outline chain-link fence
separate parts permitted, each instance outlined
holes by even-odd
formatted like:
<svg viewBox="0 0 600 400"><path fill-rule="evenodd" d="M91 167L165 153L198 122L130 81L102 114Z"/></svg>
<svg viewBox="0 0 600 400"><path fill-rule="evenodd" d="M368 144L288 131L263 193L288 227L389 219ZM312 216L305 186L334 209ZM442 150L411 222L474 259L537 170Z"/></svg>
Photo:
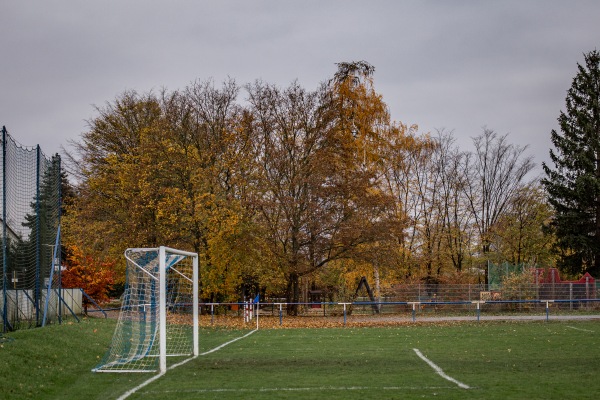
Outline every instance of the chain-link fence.
<svg viewBox="0 0 600 400"><path fill-rule="evenodd" d="M0 186L2 237L2 249L0 256L2 271L0 278L0 311L3 331L40 326L59 319L64 312L68 312L68 302L64 300L60 285L60 227L61 177L60 158L58 154L48 159L42 152L39 146L33 147L25 147L18 144L3 126L0 159Z"/></svg>

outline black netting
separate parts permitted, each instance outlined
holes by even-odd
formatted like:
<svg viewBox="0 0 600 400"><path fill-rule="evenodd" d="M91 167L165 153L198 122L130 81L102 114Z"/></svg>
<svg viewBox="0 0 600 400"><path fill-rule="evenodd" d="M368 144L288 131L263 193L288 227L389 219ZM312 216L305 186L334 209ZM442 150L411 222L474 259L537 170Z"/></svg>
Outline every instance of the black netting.
<svg viewBox="0 0 600 400"><path fill-rule="evenodd" d="M48 159L38 146L32 148L21 146L3 128L0 158L0 196L2 248L0 255L2 274L0 278L0 310L4 331L39 326L58 320L68 307L68 303L62 300L63 295L60 290L60 239L60 157L56 155Z"/></svg>

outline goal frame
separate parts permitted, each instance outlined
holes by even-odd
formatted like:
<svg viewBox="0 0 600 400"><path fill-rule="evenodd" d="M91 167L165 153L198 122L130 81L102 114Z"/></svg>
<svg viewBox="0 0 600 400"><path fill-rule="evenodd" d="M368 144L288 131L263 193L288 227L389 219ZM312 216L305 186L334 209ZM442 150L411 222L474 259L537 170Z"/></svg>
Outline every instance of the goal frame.
<svg viewBox="0 0 600 400"><path fill-rule="evenodd" d="M189 355L188 361L199 356L199 277L198 254L164 246L148 248L128 248L124 253L128 265L133 264L141 276L145 276L156 284L154 291L156 297L155 319L158 325L150 341L158 339L153 346L151 343L147 349L153 347L158 351L152 355L137 356L133 353L128 353L130 358L123 363L119 360L106 362L118 353L113 353L114 349L123 349L121 336L117 336L123 329L122 321L126 321L130 318L129 314L122 319L123 309L121 310L111 345L107 351L104 362L91 371L96 372L158 372L163 375L167 370L167 357ZM189 353L183 354L173 353L173 348L168 344L167 331L171 337L173 332L167 328L169 306L167 295L171 296L173 292L167 293L167 286L173 274L186 281L190 284L192 292L187 304L191 301L192 337L188 344ZM155 267L154 272L147 271L130 256L136 253L154 253ZM153 369L137 368L113 368L117 365L124 366L131 361L140 360L147 357L153 357L158 360ZM185 258L192 259L187 262L187 272L177 270L176 265ZM173 262L172 256L182 257ZM126 292L130 283L127 277Z"/></svg>
<svg viewBox="0 0 600 400"><path fill-rule="evenodd" d="M167 314L166 309L166 254L167 252L181 255L191 257L193 261L193 274L192 278L193 290L193 303L192 307L193 313L193 356L196 357L199 353L199 322L198 318L199 306L198 281L198 254L167 247L161 245L159 248L159 333L159 369L162 374L167 371L167 343L166 318Z"/></svg>

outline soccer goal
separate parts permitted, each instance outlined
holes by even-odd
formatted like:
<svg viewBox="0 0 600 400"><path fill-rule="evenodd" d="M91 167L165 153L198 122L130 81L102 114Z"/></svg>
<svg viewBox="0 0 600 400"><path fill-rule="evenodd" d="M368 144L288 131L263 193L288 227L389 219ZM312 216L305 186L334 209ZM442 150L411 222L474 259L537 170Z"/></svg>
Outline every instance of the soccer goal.
<svg viewBox="0 0 600 400"><path fill-rule="evenodd" d="M126 284L122 300L122 305L112 342L101 363L91 371L98 372L165 372L167 368L167 357L189 357L198 355L198 254L165 247L159 248L134 248L125 250L126 266Z"/></svg>

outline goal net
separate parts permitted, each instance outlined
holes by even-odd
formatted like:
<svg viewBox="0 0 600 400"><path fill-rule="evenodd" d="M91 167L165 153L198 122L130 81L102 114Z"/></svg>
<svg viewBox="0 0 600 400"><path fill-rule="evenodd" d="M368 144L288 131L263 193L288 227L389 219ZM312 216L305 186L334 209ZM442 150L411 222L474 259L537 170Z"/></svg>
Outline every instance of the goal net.
<svg viewBox="0 0 600 400"><path fill-rule="evenodd" d="M126 285L122 300L122 306L111 344L101 363L92 370L95 372L144 372L167 371L167 357L189 357L198 355L198 258L196 253L191 253L165 247L159 248L145 248L127 249L124 254L127 262L126 271Z"/></svg>

